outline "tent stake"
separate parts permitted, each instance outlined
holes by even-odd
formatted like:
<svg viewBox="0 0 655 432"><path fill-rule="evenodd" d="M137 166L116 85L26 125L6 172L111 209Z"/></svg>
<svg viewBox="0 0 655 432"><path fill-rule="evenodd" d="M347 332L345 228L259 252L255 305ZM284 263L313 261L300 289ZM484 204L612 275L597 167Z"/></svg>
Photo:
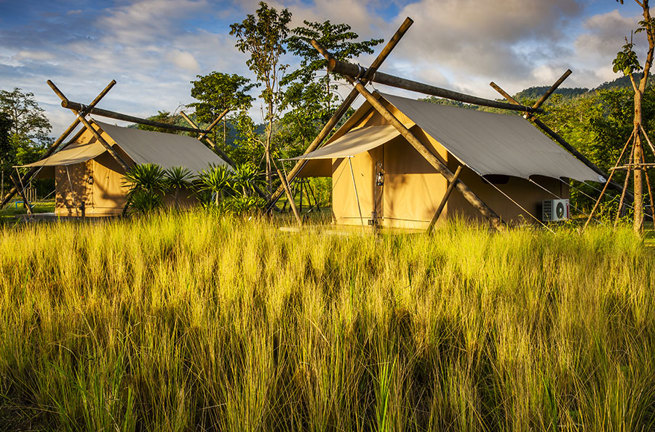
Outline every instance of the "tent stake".
<svg viewBox="0 0 655 432"><path fill-rule="evenodd" d="M352 156L347 157L349 163L351 175L353 182L356 200L357 202L360 219L362 227L363 228L365 227L364 224L361 208L360 202L356 185L356 182L353 169L352 162L351 163Z"/></svg>
<svg viewBox="0 0 655 432"><path fill-rule="evenodd" d="M341 105L335 112L330 119L312 142L307 148L303 154L306 154L320 147L324 141L348 110L359 94L354 88L344 100ZM413 23L412 19L407 17L368 69L367 74L360 78L365 84L368 80L368 77L374 73L379 68ZM289 173L287 177L289 183L293 182L300 171L305 167L307 160L299 160ZM267 205L268 210L272 209L275 204L282 194L283 190L280 186L271 196Z"/></svg>
<svg viewBox="0 0 655 432"><path fill-rule="evenodd" d="M427 232L429 234L432 232L434 227L442 212L455 186L455 184L458 179L462 169L462 165L459 165L457 169L454 174L453 179L449 184L445 193L428 227Z"/></svg>

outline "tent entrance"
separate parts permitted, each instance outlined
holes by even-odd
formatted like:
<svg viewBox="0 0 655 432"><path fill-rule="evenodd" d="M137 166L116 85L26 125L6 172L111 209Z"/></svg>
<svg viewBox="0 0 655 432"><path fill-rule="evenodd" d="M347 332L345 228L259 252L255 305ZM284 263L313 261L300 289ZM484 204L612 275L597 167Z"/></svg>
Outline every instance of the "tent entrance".
<svg viewBox="0 0 655 432"><path fill-rule="evenodd" d="M373 210L371 216L371 223L375 226L381 225L384 215L383 208L384 210L384 179L385 181L384 149L385 145L384 145L369 150L373 165L373 189L372 193L373 199Z"/></svg>

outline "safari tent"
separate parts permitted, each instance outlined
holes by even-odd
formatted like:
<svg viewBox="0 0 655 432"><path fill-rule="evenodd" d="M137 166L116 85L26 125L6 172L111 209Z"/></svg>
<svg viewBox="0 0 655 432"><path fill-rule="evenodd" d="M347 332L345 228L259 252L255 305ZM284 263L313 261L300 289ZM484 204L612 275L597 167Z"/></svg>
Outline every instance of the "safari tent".
<svg viewBox="0 0 655 432"><path fill-rule="evenodd" d="M454 173L461 166L460 179L505 222L534 221L538 216L542 201L569 197L568 179L583 181L602 181L598 174L536 129L522 116L493 113L409 99L376 92L374 97ZM299 176L332 176L332 206L335 223L344 225L377 224L381 226L422 229L427 228L447 192L449 184L400 133L396 128L390 124L366 101L330 139L325 146L298 158L307 160ZM440 213L437 223L458 216L469 219L479 219L481 214L455 189Z"/></svg>
<svg viewBox="0 0 655 432"><path fill-rule="evenodd" d="M123 183L123 177L125 170L100 142L92 131L85 127L78 132L70 142L57 152L37 162L24 166L39 168L41 177L55 177L56 200L55 214L59 216L109 216L121 214L125 206L127 190ZM188 136L140 130L135 128L121 127L104 123L91 119L89 123L122 159L130 166L148 163L156 164L166 169L176 166L182 166L195 173L207 168L209 164L222 165L227 164L200 141Z"/></svg>

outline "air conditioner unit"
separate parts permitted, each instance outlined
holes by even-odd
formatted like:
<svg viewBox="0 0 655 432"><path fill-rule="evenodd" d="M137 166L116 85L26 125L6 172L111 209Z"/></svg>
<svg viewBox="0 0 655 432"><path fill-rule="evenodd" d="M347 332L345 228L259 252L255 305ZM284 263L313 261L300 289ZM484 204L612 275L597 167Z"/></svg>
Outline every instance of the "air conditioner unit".
<svg viewBox="0 0 655 432"><path fill-rule="evenodd" d="M548 200L542 201L542 221L547 222L555 222L569 219L570 215L569 206L569 199L556 199L554 200Z"/></svg>

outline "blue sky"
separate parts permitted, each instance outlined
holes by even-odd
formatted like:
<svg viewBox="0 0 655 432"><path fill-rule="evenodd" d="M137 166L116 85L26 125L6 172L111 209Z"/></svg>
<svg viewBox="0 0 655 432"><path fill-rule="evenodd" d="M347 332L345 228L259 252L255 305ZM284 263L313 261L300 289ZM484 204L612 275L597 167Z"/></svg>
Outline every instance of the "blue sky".
<svg viewBox="0 0 655 432"><path fill-rule="evenodd" d="M0 0L0 89L9 90L18 87L34 93L54 125L53 134L58 134L72 119L71 113L59 107L59 101L44 82L51 78L73 101L88 102L113 78L119 82L99 106L136 115L150 115L160 110L173 111L190 102L190 81L197 75L217 71L251 76L245 64L246 56L234 49L234 40L229 34L229 25L242 19L257 8L257 0L227 1L199 0L126 0L104 1L58 0ZM388 38L407 15L416 22L381 69L387 72L486 97L496 97L488 85L492 79L511 92L535 85L549 85L569 67L575 72L564 85L592 87L617 76L611 72L611 61L638 20L639 9L633 0L626 0L623 6L613 0L439 0L396 1L369 0L297 0L269 2L272 6L290 8L296 26L304 20L346 22L363 38ZM364 65L371 61L370 56L357 60ZM290 57L284 60L293 65L297 60ZM258 116L259 107L255 107L252 114Z"/></svg>

